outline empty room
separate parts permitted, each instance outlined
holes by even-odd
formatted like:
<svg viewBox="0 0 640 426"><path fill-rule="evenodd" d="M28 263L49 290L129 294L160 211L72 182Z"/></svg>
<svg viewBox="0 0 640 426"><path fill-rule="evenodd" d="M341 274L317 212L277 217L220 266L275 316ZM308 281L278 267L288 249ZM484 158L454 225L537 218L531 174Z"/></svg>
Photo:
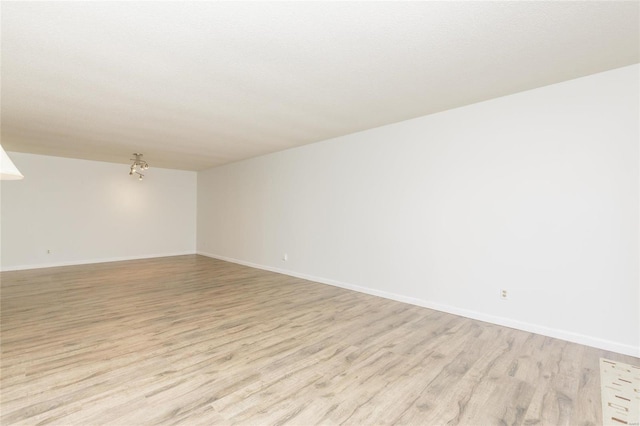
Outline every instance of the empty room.
<svg viewBox="0 0 640 426"><path fill-rule="evenodd" d="M0 425L12 425L634 425L640 422L640 1L343 2L3 1L0 5L1 80L0 247Z"/></svg>

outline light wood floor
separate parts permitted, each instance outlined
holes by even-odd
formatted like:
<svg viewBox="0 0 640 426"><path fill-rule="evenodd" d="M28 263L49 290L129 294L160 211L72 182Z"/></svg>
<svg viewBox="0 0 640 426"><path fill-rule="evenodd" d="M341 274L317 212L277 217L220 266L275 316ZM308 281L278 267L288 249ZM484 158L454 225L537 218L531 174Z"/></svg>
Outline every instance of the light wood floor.
<svg viewBox="0 0 640 426"><path fill-rule="evenodd" d="M599 356L638 365L638 359L354 292L194 255L167 258L1 273L1 424L186 424L295 424L348 424L481 425L504 424L570 425L601 424Z"/></svg>

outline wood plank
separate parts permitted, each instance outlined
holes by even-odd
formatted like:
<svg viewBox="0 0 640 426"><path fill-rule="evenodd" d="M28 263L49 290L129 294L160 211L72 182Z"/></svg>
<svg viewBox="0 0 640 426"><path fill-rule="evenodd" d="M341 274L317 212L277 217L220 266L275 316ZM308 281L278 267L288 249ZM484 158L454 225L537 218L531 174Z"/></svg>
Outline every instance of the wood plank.
<svg viewBox="0 0 640 426"><path fill-rule="evenodd" d="M321 284L194 255L1 273L0 314L0 423L4 425L33 424L324 424L598 424L601 418L598 366L600 356L636 365L638 359Z"/></svg>

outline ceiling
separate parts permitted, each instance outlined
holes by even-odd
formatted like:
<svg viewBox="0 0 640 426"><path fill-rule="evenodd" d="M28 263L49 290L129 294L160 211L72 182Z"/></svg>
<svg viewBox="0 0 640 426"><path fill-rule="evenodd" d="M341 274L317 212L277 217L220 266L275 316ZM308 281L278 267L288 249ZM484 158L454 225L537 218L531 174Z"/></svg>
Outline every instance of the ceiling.
<svg viewBox="0 0 640 426"><path fill-rule="evenodd" d="M253 2L1 2L1 144L9 151L128 163L132 152L142 152L151 166L199 170L501 96L640 62L640 2Z"/></svg>

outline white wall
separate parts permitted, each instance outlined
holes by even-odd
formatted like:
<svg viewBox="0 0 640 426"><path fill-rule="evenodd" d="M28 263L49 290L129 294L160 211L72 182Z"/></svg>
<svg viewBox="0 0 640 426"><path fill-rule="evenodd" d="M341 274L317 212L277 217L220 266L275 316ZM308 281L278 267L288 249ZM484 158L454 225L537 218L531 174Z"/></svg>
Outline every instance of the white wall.
<svg viewBox="0 0 640 426"><path fill-rule="evenodd" d="M198 252L324 282L633 355L640 356L639 231L639 65L627 67L318 143L205 171L198 174ZM499 289L508 289L510 300L500 300ZM289 261L280 259L286 251Z"/></svg>
<svg viewBox="0 0 640 426"><path fill-rule="evenodd" d="M191 253L195 253L197 173L193 172L154 168L149 169L144 180L140 181L128 175L128 165L8 152L11 158L25 178L19 181L1 181L1 266L5 270L139 258Z"/></svg>

